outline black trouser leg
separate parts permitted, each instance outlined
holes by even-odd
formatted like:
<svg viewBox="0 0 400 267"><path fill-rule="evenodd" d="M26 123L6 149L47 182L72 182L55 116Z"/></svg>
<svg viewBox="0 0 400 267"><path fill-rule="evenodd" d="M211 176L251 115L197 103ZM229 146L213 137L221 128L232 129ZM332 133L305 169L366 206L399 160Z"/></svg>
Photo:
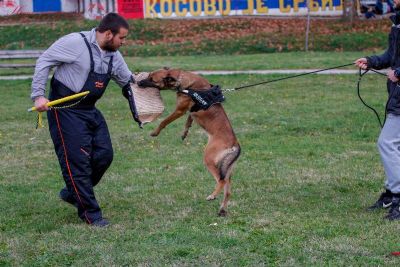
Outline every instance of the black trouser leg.
<svg viewBox="0 0 400 267"><path fill-rule="evenodd" d="M87 120L90 119L90 113L84 113L88 111L66 110L52 110L48 112L48 117L50 133L53 141L56 153L58 157L62 172L68 191L73 192L75 198L78 204L78 216L83 220L89 224L98 219L102 218L102 214L99 206L97 202L93 190L92 177L91 154L93 135L92 131L88 125Z"/></svg>
<svg viewBox="0 0 400 267"><path fill-rule="evenodd" d="M94 136L92 144L93 149L92 152L92 157L91 161L92 171L91 180L93 186L97 185L104 174L112 162L113 158L113 151L110 137L109 133L108 128L103 117L99 111L99 119L100 123L97 127L94 133Z"/></svg>

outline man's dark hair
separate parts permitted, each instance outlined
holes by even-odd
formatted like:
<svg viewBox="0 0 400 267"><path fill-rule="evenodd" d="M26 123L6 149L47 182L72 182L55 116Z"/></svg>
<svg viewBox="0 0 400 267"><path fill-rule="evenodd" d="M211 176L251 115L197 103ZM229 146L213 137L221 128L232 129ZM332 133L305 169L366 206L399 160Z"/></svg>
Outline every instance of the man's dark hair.
<svg viewBox="0 0 400 267"><path fill-rule="evenodd" d="M108 13L107 15L102 18L99 25L96 30L101 33L106 32L104 31L110 30L114 35L118 33L119 33L120 28L122 28L129 29L129 25L125 19L121 16L116 13Z"/></svg>

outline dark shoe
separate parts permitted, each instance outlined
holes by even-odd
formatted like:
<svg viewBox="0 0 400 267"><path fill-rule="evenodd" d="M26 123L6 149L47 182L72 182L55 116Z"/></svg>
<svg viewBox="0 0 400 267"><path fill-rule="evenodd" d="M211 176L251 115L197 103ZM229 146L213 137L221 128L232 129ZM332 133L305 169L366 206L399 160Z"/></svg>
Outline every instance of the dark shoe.
<svg viewBox="0 0 400 267"><path fill-rule="evenodd" d="M392 199L392 205L389 211L388 215L385 216L386 219L391 220L400 220L400 197L398 197L394 196Z"/></svg>
<svg viewBox="0 0 400 267"><path fill-rule="evenodd" d="M106 227L110 225L109 221L103 218L99 218L101 219L98 219L90 224L93 226L98 227Z"/></svg>
<svg viewBox="0 0 400 267"><path fill-rule="evenodd" d="M77 207L77 203L75 199L71 193L65 188L64 188L60 191L59 195L60 199L74 206L75 207Z"/></svg>
<svg viewBox="0 0 400 267"><path fill-rule="evenodd" d="M371 206L366 209L369 211L373 211L379 209L384 209L389 208L392 204L392 193L388 190L385 191L387 192L383 192L380 196L378 200Z"/></svg>

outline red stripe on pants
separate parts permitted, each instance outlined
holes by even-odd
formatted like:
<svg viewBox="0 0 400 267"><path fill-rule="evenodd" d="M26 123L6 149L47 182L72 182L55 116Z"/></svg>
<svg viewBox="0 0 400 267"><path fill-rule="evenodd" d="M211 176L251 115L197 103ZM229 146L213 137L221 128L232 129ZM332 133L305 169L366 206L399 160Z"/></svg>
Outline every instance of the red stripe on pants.
<svg viewBox="0 0 400 267"><path fill-rule="evenodd" d="M80 203L83 209L85 210L85 208L81 199L73 178L70 168L68 160L66 147L64 141L64 139L62 133L58 116L57 111L54 109L53 108L54 111L57 124L57 126L61 140L64 152L65 159L67 168L71 181ZM87 221L90 225L91 223L91 222L87 216L85 211L84 213Z"/></svg>

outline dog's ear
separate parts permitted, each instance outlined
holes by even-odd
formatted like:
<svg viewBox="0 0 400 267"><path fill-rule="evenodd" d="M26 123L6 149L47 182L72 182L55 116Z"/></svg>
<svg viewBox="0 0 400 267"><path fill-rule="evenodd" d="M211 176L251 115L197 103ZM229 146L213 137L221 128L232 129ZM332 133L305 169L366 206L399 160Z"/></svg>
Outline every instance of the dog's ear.
<svg viewBox="0 0 400 267"><path fill-rule="evenodd" d="M163 69L166 70L170 70L170 67L168 67L164 66Z"/></svg>

